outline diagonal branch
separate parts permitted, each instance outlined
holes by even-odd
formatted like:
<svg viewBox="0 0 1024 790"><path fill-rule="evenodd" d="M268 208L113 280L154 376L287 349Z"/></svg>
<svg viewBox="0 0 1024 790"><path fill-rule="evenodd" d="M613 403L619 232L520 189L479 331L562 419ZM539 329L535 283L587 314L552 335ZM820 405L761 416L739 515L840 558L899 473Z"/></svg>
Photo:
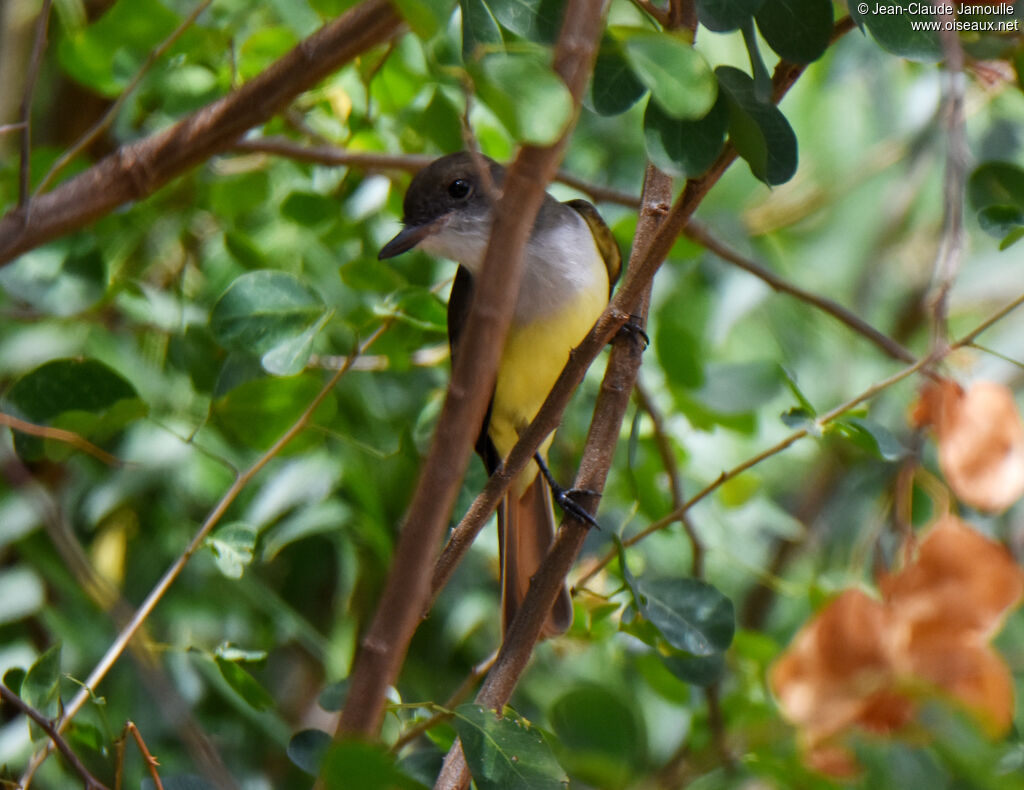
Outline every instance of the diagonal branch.
<svg viewBox="0 0 1024 790"><path fill-rule="evenodd" d="M22 420L10 414L0 413L0 426L5 426L21 433L65 443L75 448L91 455L109 466L117 467L122 465L121 460L90 442L75 432L49 426L39 425Z"/></svg>
<svg viewBox="0 0 1024 790"><path fill-rule="evenodd" d="M80 760L50 720L37 710L25 702L21 698L5 685L0 682L0 699L16 708L40 727L50 739L52 743L84 781L86 790L109 790L106 786L94 777Z"/></svg>
<svg viewBox="0 0 1024 790"><path fill-rule="evenodd" d="M736 266L759 278L777 292L786 293L819 309L835 318L873 343L885 353L897 360L910 363L915 361L915 356L901 344L876 329L857 315L833 300L819 295L793 284L752 260L735 251L717 239L701 224L691 221L686 227L684 235L703 246L723 260Z"/></svg>
<svg viewBox="0 0 1024 790"><path fill-rule="evenodd" d="M189 115L170 128L123 147L74 178L32 201L30 212L24 204L0 218L0 266L43 243L83 227L125 203L140 200L212 156L230 148L247 130L270 119L286 107L290 101L350 60L397 35L404 28L397 13L388 0L366 0L304 40L251 81L226 96Z"/></svg>

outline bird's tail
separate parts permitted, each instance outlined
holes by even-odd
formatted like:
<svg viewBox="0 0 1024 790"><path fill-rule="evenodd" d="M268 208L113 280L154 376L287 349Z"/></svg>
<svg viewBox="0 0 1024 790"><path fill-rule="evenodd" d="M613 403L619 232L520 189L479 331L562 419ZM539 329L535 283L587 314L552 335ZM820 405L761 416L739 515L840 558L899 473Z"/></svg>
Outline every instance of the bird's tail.
<svg viewBox="0 0 1024 790"><path fill-rule="evenodd" d="M507 630L526 594L532 577L537 571L553 540L555 525L551 496L545 480L539 473L517 498L518 486L513 483L498 509L499 544L501 548L503 632ZM572 621L572 602L567 588L563 586L541 633L541 639L556 636L568 630Z"/></svg>

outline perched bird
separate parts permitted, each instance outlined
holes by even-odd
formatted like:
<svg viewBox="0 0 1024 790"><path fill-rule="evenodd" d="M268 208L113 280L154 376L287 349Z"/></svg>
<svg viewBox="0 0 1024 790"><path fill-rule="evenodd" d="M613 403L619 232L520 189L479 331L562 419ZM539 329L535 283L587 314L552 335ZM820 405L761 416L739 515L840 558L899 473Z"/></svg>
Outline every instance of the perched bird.
<svg viewBox="0 0 1024 790"><path fill-rule="evenodd" d="M525 261L510 328L500 360L493 395L475 447L490 474L507 457L522 430L532 421L568 359L571 350L581 342L605 308L621 267L621 255L613 236L593 206L583 199L561 203L546 194L525 250ZM468 314L474 281L480 275L494 217L494 193L501 188L505 168L490 159L465 152L440 157L415 175L404 198L403 229L381 249L378 257L385 260L415 247L459 263L448 305L448 333L453 358L458 356L460 337ZM513 482L497 511L502 571L503 627L508 628L552 540L555 526L550 485L555 485L543 464L552 437L548 438L534 459ZM564 633L572 622L572 607L567 588L562 590L544 627L544 637Z"/></svg>

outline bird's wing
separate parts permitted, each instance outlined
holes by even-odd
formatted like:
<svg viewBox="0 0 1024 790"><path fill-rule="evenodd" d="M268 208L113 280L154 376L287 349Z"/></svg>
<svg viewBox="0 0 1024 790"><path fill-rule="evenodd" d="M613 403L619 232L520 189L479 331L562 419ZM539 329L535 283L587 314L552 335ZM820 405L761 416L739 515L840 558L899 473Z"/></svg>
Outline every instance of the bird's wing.
<svg viewBox="0 0 1024 790"><path fill-rule="evenodd" d="M589 227L605 264L608 274L610 292L620 275L622 266L622 256L617 242L612 233L594 205L583 199L574 199L564 203L574 210L582 217Z"/></svg>
<svg viewBox="0 0 1024 790"><path fill-rule="evenodd" d="M458 353L459 341L470 310L473 290L473 276L467 269L460 265L457 270L449 298L447 312L448 337L453 365ZM477 437L475 448L482 459L489 474L495 470L502 460L488 435L493 403L493 393Z"/></svg>

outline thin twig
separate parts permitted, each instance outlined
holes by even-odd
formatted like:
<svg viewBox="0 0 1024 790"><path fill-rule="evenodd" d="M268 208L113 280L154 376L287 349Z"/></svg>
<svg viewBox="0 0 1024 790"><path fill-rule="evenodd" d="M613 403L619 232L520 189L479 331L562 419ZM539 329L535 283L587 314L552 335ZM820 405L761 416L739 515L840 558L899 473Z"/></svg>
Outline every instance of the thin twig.
<svg viewBox="0 0 1024 790"><path fill-rule="evenodd" d="M652 423L655 444L670 482L673 510L681 511L685 503L681 476L673 447L665 425L664 417L643 384L638 379L635 389L636 399L641 409L646 412ZM691 573L694 578L703 578L704 566L704 546L688 513L683 511L681 522L691 545Z"/></svg>
<svg viewBox="0 0 1024 790"><path fill-rule="evenodd" d="M199 550L206 538L249 482L293 439L307 426L316 410L342 377L351 369L351 364L337 370L325 384L300 416L264 454L238 476L207 517L186 548L165 572L83 683L83 687L67 706L56 726L57 732L62 732L90 697L91 693L99 684L117 661L129 643L176 580L193 555ZM394 319L388 318L349 356L352 362L376 341L393 323ZM50 751L45 750L31 761L21 781L26 789L32 777Z"/></svg>
<svg viewBox="0 0 1024 790"><path fill-rule="evenodd" d="M5 685L0 682L0 698L20 711L39 726L46 734L52 743L84 781L86 790L108 790L107 786L102 783L94 777L80 760L50 720L37 710L25 702L21 698Z"/></svg>
<svg viewBox="0 0 1024 790"><path fill-rule="evenodd" d="M36 22L33 45L20 108L21 147L20 156L19 193L18 207L26 211L29 198L29 190L31 143L31 117L32 99L43 55L47 42L47 30L52 0L44 0L43 4Z"/></svg>
<svg viewBox="0 0 1024 790"><path fill-rule="evenodd" d="M682 515L719 488L723 484L765 460L778 454L809 434L809 428L799 428L775 444L726 471L685 502L683 506L657 520L640 532L622 542L624 547L630 547L679 520ZM925 357L881 381L874 384L856 396L817 418L814 422L819 430L848 411L908 377L932 362L931 357ZM575 583L576 588L582 586L617 556L617 551L612 550L590 567Z"/></svg>
<svg viewBox="0 0 1024 790"><path fill-rule="evenodd" d="M452 717L452 710L468 697L476 683L488 672L495 662L497 654L493 652L489 657L474 666L471 671L456 689L442 705L443 711L438 712L418 723L402 734L390 748L391 753L396 754L406 745L430 729Z"/></svg>
<svg viewBox="0 0 1024 790"><path fill-rule="evenodd" d="M4 134L20 130L24 128L25 124L22 122L18 122L16 123L4 124L0 124L0 134Z"/></svg>
<svg viewBox="0 0 1024 790"><path fill-rule="evenodd" d="M31 423L5 413L0 413L0 426L5 426L21 433L65 443L91 455L109 466L116 467L122 466L123 462L115 456L90 442L78 434L67 430Z"/></svg>
<svg viewBox="0 0 1024 790"><path fill-rule="evenodd" d="M131 734L136 743L146 765L155 786L156 790L164 790L159 774L157 770L159 763L155 757L149 751L137 727L132 721L128 720L125 724L122 734L122 740L129 734Z"/></svg>
<svg viewBox="0 0 1024 790"><path fill-rule="evenodd" d="M352 151L333 145L307 145L277 136L270 136L241 140L231 147L233 151L263 153L286 157L294 160L331 166L349 166L372 172L395 171L414 173L433 161L434 156L415 154L387 154L374 152ZM564 170L558 170L554 180L578 190L597 202L607 202L634 208L639 207L639 197L630 193L586 181Z"/></svg>
<svg viewBox="0 0 1024 790"><path fill-rule="evenodd" d="M691 221L683 232L686 236L712 252L723 260L736 266L762 280L777 292L786 293L817 308L839 320L847 326L870 341L888 355L900 361L911 363L917 358L901 344L873 327L857 315L836 302L790 283L756 262L740 254L717 239L701 224Z"/></svg>
<svg viewBox="0 0 1024 790"><path fill-rule="evenodd" d="M933 344L942 344L947 336L948 297L959 270L964 247L963 208L967 162L967 149L964 125L964 56L957 34L943 24L939 35L946 61L946 92L945 101L947 136L947 152L943 188L943 230L934 267L935 293L931 301L934 324ZM944 22L952 22L953 16L941 12L937 17Z"/></svg>
<svg viewBox="0 0 1024 790"><path fill-rule="evenodd" d="M35 190L36 196L44 192L62 170L79 154L112 125L128 97L132 94L149 70L195 21L202 12L211 4L213 0L202 0L182 22L162 43L152 50L145 61L117 98L98 121L56 160Z"/></svg>

